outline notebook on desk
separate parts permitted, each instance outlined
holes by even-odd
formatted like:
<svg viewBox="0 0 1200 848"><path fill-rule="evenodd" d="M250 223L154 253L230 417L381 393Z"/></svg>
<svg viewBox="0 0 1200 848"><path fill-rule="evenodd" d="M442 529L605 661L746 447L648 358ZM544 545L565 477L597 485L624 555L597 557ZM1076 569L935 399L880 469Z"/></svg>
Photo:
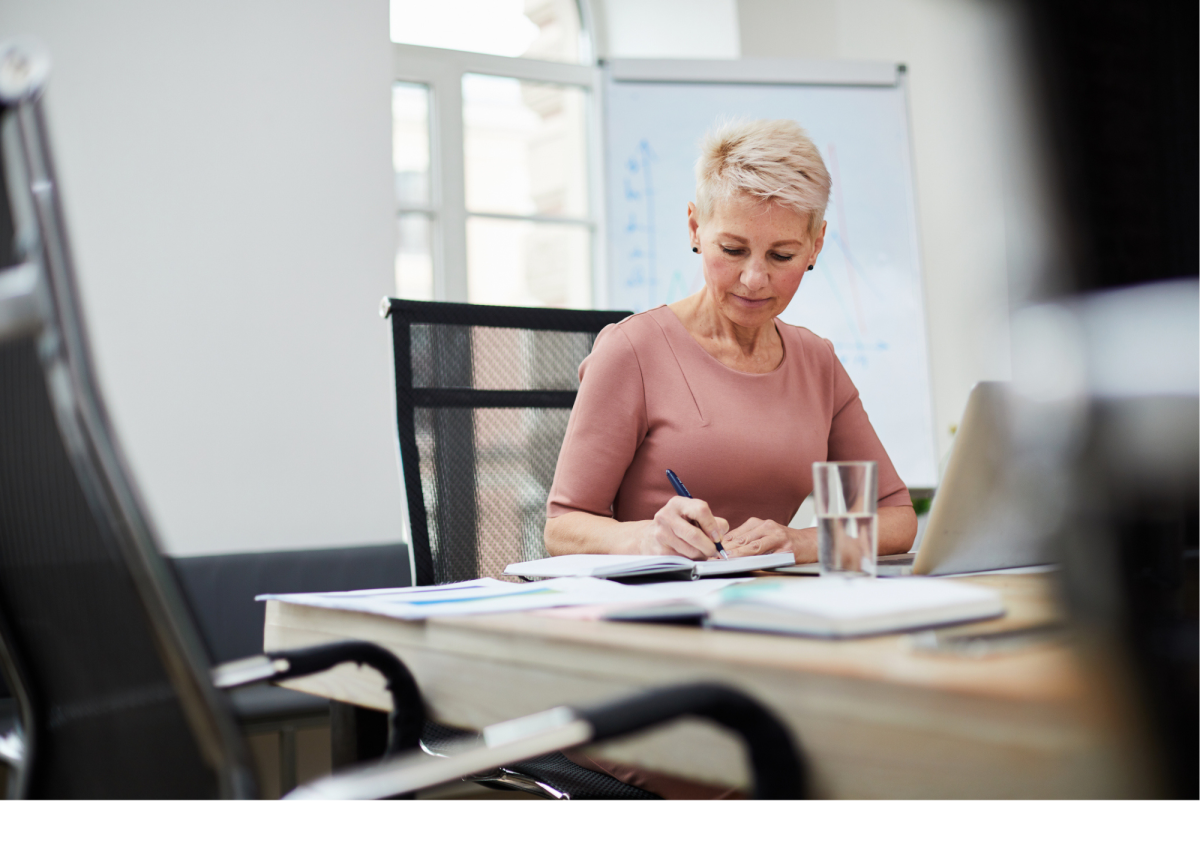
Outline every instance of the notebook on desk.
<svg viewBox="0 0 1200 848"><path fill-rule="evenodd" d="M1000 594L986 588L953 581L922 579L891 581L834 578L811 581L767 578L731 586L700 598L672 600L663 604L633 606L612 610L602 617L614 621L704 625L713 628L745 630L822 638L851 638L943 626L996 617L1006 613Z"/></svg>
<svg viewBox="0 0 1200 848"><path fill-rule="evenodd" d="M765 580L729 587L718 594L720 600L708 612L706 625L717 628L751 630L825 638L848 638L943 626L1002 616L1006 610L997 592L956 581L913 580L909 581L881 581L830 578L817 581Z"/></svg>
<svg viewBox="0 0 1200 848"><path fill-rule="evenodd" d="M730 558L726 560L694 561L680 556L656 555L616 555L586 554L564 555L508 565L503 572L507 575L528 578L591 577L612 579L656 576L679 575L693 580L763 570L794 563L794 556L789 553Z"/></svg>

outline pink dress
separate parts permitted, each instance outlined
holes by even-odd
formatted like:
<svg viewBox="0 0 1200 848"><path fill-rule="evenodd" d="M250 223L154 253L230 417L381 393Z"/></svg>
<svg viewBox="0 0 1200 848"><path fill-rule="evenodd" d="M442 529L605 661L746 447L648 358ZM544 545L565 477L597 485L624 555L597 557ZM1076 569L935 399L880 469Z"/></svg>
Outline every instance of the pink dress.
<svg viewBox="0 0 1200 848"><path fill-rule="evenodd" d="M550 519L574 510L628 521L650 519L674 494L664 471L669 468L678 474L694 497L707 501L714 515L725 518L734 529L753 516L787 525L812 487L812 462L830 460L875 460L878 464L878 505L887 506L912 505L908 490L897 474L864 409L856 389L829 342L804 329L775 320L785 351L780 366L768 374L749 374L726 367L703 350L669 307L661 306L604 328L580 368L581 385L570 418L546 509Z"/></svg>

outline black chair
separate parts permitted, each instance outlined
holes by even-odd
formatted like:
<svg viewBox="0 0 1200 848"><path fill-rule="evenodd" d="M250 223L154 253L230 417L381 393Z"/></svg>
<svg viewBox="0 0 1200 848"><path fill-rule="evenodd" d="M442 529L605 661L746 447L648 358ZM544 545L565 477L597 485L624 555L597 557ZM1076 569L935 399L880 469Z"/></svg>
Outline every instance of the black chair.
<svg viewBox="0 0 1200 848"><path fill-rule="evenodd" d="M181 583L210 656L216 664L256 654L262 649L265 604L255 601L257 595L277 593L345 591L409 585L408 551L403 543L334 549L274 551L174 558L170 562ZM280 791L285 794L297 785L297 748L299 731L330 726L331 702L327 699L265 683L231 691L232 704L239 727L246 736L270 734L277 737ZM0 735L3 731L3 714L0 710Z"/></svg>
<svg viewBox="0 0 1200 848"><path fill-rule="evenodd" d="M389 753L415 747L424 712L412 677L392 654L362 642L261 656L214 669L174 573L162 556L112 431L90 361L40 102L48 61L35 45L13 41L0 44L0 671L12 693L2 739L10 798L255 798L254 781L228 696L218 689L314 673L346 660L373 665L390 678L394 697Z"/></svg>

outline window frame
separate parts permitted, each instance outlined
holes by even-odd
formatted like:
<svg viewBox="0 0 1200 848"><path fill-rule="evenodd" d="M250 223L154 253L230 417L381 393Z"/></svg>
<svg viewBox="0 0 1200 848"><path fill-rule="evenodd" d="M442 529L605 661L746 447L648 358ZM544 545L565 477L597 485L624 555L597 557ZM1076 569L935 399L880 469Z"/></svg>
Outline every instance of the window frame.
<svg viewBox="0 0 1200 848"><path fill-rule="evenodd" d="M467 222L469 217L587 226L591 250L591 309L606 309L608 287L604 285L606 258L605 206L603 170L602 95L602 73L598 63L572 64L393 43L393 81L426 85L429 92L430 204L396 203L395 216L413 212L428 215L431 224L432 300L468 303ZM585 99L585 129L588 208L586 217L506 214L490 212L469 212L466 207L462 79L467 73L516 78L522 81L567 85L581 89ZM581 13L584 28L588 19Z"/></svg>

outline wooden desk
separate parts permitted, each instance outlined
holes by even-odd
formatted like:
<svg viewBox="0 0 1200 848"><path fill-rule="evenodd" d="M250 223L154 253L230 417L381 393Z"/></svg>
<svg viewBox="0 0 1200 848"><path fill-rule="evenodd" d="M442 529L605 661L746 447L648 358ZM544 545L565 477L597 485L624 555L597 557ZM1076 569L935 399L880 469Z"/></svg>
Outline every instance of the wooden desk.
<svg viewBox="0 0 1200 848"><path fill-rule="evenodd" d="M761 699L789 724L813 762L818 793L833 798L1079 798L1136 797L1144 793L1141 774L1120 742L1119 719L1105 698L1096 698L1068 641L1063 640L983 658L921 652L907 635L837 642L672 626L570 620L529 613L406 622L371 615L268 602L264 646L273 651L352 637L386 646L408 663L436 720L470 729L564 704L585 704L672 682L712 680L730 683ZM749 780L740 746L726 734L698 721L686 721L597 748L603 756L710 782L745 786ZM961 632L1008 629L1055 620L1057 607L1049 574L961 578L1002 591L1010 612L1003 619L955 628ZM300 690L380 710L391 704L376 671L348 666L286 684Z"/></svg>

